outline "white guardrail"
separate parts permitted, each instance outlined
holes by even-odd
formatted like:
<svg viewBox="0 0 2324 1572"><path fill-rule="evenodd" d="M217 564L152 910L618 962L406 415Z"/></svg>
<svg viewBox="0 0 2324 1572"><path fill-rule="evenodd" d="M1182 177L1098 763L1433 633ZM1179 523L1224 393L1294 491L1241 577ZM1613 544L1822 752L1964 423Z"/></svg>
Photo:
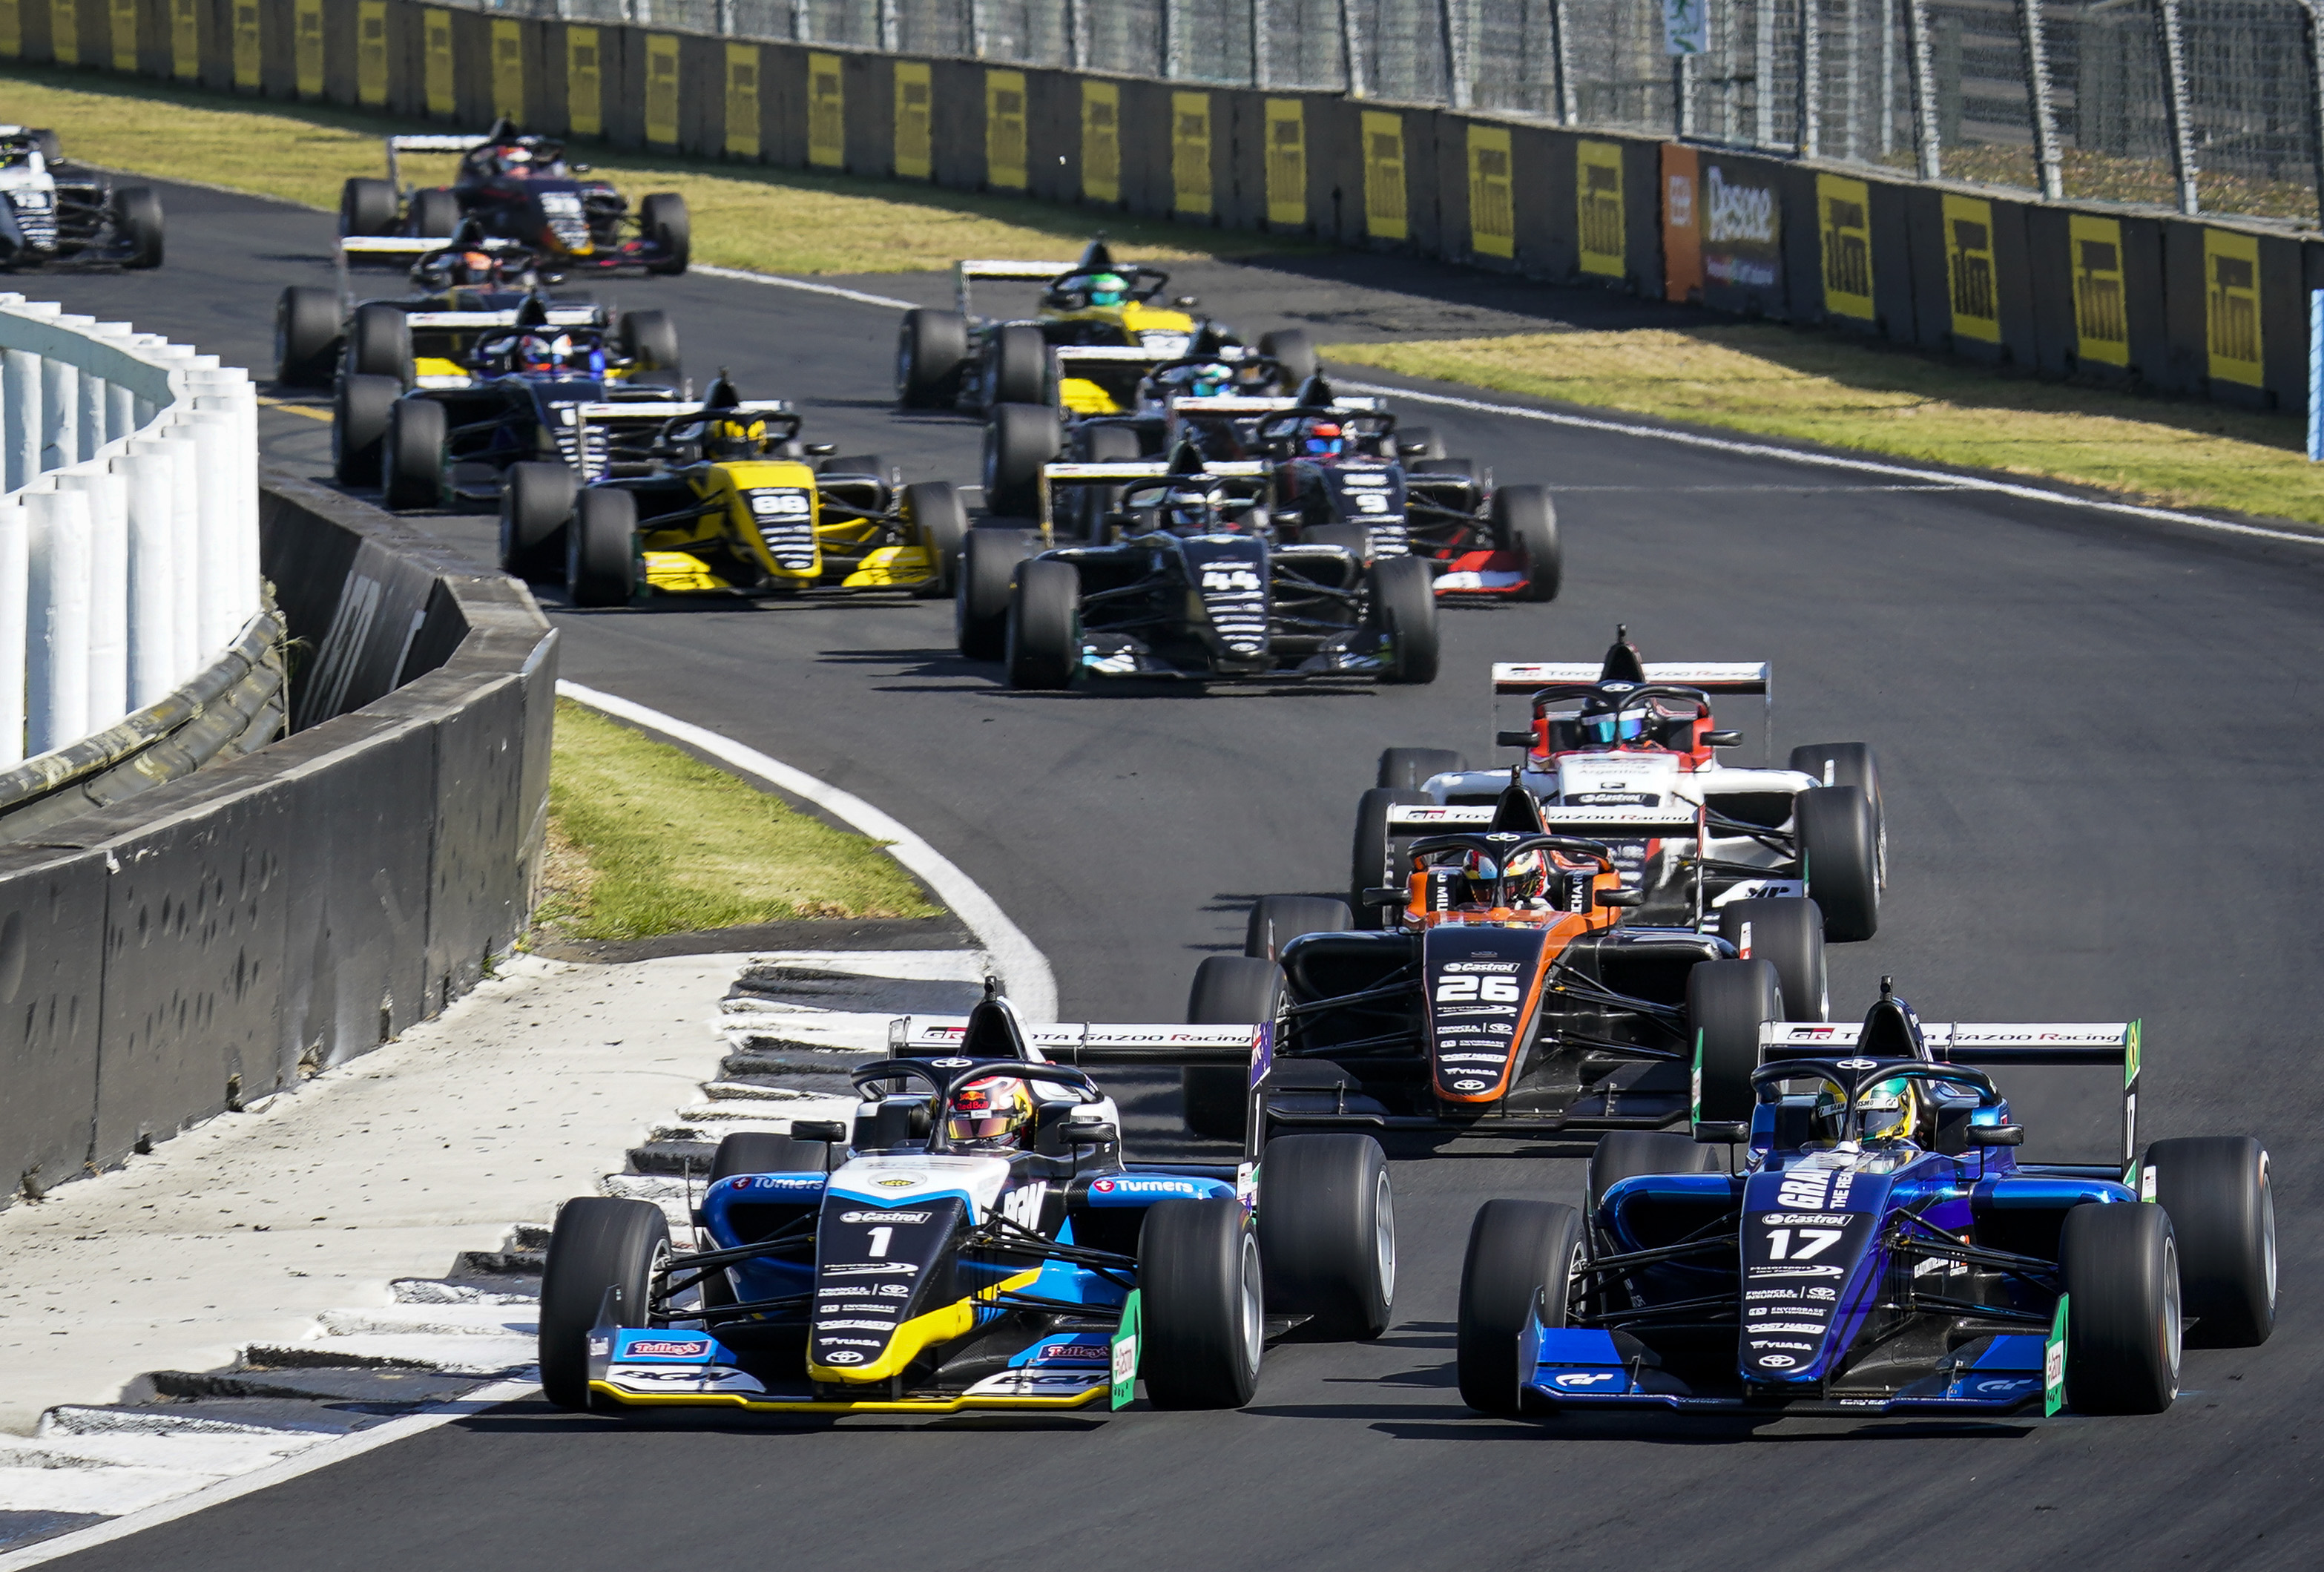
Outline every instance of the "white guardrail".
<svg viewBox="0 0 2324 1572"><path fill-rule="evenodd" d="M5 493L0 493L0 769L69 745L166 697L217 658L261 610L255 389L245 371L151 334L0 292L0 462L5 462Z"/></svg>

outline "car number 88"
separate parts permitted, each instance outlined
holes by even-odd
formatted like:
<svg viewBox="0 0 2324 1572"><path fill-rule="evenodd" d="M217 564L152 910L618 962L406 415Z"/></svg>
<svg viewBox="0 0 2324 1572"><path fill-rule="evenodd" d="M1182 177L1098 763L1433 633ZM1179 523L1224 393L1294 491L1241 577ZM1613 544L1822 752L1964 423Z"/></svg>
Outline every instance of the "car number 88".
<svg viewBox="0 0 2324 1572"><path fill-rule="evenodd" d="M750 496L750 505L754 514L762 517L788 517L804 516L811 511L806 494L796 491L761 491L752 492Z"/></svg>

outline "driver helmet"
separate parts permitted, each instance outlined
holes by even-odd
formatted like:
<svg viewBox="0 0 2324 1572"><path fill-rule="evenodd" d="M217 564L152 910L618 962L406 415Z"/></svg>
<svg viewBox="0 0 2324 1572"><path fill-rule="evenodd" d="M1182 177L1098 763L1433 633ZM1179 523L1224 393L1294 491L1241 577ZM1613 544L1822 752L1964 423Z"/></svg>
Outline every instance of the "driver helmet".
<svg viewBox="0 0 2324 1572"><path fill-rule="evenodd" d="M1613 705L1608 704L1602 708L1582 715L1576 723L1578 735L1583 746L1613 747L1641 743L1647 738L1653 720L1648 709L1642 706L1617 711Z"/></svg>
<svg viewBox="0 0 2324 1572"><path fill-rule="evenodd" d="M503 172L522 175L532 160L531 153L520 143L503 143L493 149L493 155Z"/></svg>
<svg viewBox="0 0 2324 1572"><path fill-rule="evenodd" d="M986 1151L1019 1151L1033 1125L1035 1109L1028 1083L1017 1077L997 1076L973 1081L954 1095L946 1125L947 1141L955 1145L969 1145Z"/></svg>
<svg viewBox="0 0 2324 1572"><path fill-rule="evenodd" d="M1224 395L1231 391L1234 375L1231 368L1222 363L1205 362L1174 368L1163 374L1163 380L1184 395L1204 398Z"/></svg>
<svg viewBox="0 0 2324 1572"><path fill-rule="evenodd" d="M511 369L530 373L542 373L563 368L574 355L574 344L569 334L549 335L538 333L527 333L519 337L511 353Z"/></svg>
<svg viewBox="0 0 2324 1572"><path fill-rule="evenodd" d="M1214 509L1222 499L1221 494L1212 491L1184 487L1172 489L1167 495L1160 510L1163 525L1174 532L1197 533L1211 532L1224 528Z"/></svg>
<svg viewBox="0 0 2324 1572"><path fill-rule="evenodd" d="M1343 426L1337 420L1312 420L1303 423L1302 433L1305 452L1310 456L1338 455L1345 451L1346 442Z"/></svg>
<svg viewBox="0 0 2324 1572"><path fill-rule="evenodd" d="M763 454L766 439L766 424L761 419L731 416L709 422L705 434L705 451L713 461L733 462L754 458Z"/></svg>
<svg viewBox="0 0 2324 1572"><path fill-rule="evenodd" d="M1538 848L1525 850L1501 862L1485 852L1471 850L1462 853L1459 866L1463 880L1460 904L1485 910L1524 907L1545 898L1551 870L1545 857Z"/></svg>
<svg viewBox="0 0 2324 1572"><path fill-rule="evenodd" d="M1118 273L1105 273L1093 275L1087 282L1087 297L1091 305L1098 307L1117 307L1124 302L1129 286L1127 281Z"/></svg>
<svg viewBox="0 0 2324 1572"><path fill-rule="evenodd" d="M1861 1091L1858 1097L1862 1141L1868 1143L1877 1142L1912 1142L1919 1129L1917 1090L1909 1077L1882 1082Z"/></svg>

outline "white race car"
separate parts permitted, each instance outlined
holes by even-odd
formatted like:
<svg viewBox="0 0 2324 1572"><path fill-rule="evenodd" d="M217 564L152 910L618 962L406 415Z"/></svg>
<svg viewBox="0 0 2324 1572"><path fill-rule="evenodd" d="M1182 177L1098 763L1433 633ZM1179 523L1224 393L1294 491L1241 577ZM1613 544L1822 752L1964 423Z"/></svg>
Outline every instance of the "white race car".
<svg viewBox="0 0 2324 1572"><path fill-rule="evenodd" d="M1741 733L1714 729L1711 696L1760 696L1770 712L1771 668L1763 663L1645 664L1622 629L1602 663L1496 663L1494 695L1530 695L1530 725L1496 734L1497 745L1525 750L1514 766L1474 771L1444 749L1388 748L1381 756L1378 786L1364 794L1358 814L1351 873L1351 902L1361 911L1368 891L1394 882L1410 840L1469 826L1493 827L1503 791L1514 782L1536 799L1547 831L1603 843L1612 854L1628 886L1643 892L1637 921L1724 932L1720 909L1746 900L1806 897L1817 902L1827 939L1860 941L1876 932L1886 861L1880 790L1873 750L1860 742L1794 747L1784 769L1728 766L1717 754L1742 744Z"/></svg>
<svg viewBox="0 0 2324 1572"><path fill-rule="evenodd" d="M0 125L0 268L19 269L60 261L143 269L160 266L163 253L163 218L158 196L147 187L114 188L102 175L64 162L53 130Z"/></svg>

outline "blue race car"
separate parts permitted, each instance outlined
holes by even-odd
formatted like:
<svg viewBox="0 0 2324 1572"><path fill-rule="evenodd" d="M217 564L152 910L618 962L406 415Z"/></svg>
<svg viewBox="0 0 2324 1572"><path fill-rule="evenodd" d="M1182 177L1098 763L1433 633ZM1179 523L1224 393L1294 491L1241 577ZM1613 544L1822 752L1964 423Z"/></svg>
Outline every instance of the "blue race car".
<svg viewBox="0 0 2324 1572"><path fill-rule="evenodd" d="M1860 1028L1779 1022L1765 1027L1749 1124L1703 1123L1687 1135L1618 1132L1600 1142L1590 1169L1590 1216L1561 1204L1493 1199L1475 1217L1464 1266L1458 1323L1458 1375L1464 1401L1488 1414L1552 1414L1605 1409L1863 1414L2001 1414L2035 1403L2088 1413L2153 1413L2167 1409L2178 1391L2182 1332L2210 1346L2253 1346L2270 1336L2275 1315L2275 1238L2266 1151L2248 1136L2161 1140L2136 1157L2139 1024L1923 1027L1886 981ZM1748 1142L1741 1172L1732 1172L1734 1144Z"/></svg>
<svg viewBox="0 0 2324 1572"><path fill-rule="evenodd" d="M1384 1154L1369 1135L1312 1134L1248 1145L1240 1164L1124 1164L1117 1109L1075 1062L1170 1065L1233 1059L1265 1073L1268 1027L1023 1027L991 985L967 1021L897 1022L893 1056L853 1072L863 1100L853 1124L793 1122L790 1133L728 1135L697 1211L698 1248L675 1252L662 1208L640 1200L577 1197L560 1209L547 1256L540 1315L541 1384L552 1402L604 1412L673 1406L818 1414L1123 1406L1141 1374L1157 1408L1236 1408L1251 1399L1268 1327L1310 1322L1334 1335L1376 1338L1388 1325L1394 1290L1394 1212Z"/></svg>

